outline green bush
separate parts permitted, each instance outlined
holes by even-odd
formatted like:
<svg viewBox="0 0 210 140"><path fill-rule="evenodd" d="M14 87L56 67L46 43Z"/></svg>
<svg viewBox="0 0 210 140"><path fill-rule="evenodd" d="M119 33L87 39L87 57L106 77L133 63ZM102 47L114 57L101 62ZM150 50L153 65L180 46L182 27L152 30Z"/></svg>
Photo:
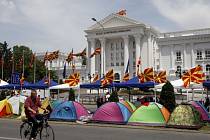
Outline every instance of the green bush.
<svg viewBox="0 0 210 140"><path fill-rule="evenodd" d="M162 90L160 96L160 103L168 109L168 111L172 113L176 106L175 96L174 92L174 88L170 82L168 80L166 83L162 88Z"/></svg>
<svg viewBox="0 0 210 140"><path fill-rule="evenodd" d="M119 100L118 96L117 91L113 91L110 96L109 98L109 102L119 102Z"/></svg>
<svg viewBox="0 0 210 140"><path fill-rule="evenodd" d="M75 91L71 88L70 87L69 94L69 101L75 101Z"/></svg>

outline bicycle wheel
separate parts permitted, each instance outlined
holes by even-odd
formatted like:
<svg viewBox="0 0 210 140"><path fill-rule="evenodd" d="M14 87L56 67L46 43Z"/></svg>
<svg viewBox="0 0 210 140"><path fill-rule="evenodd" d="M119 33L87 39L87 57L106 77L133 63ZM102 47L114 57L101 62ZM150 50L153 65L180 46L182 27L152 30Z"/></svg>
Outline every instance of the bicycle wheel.
<svg viewBox="0 0 210 140"><path fill-rule="evenodd" d="M55 137L54 132L51 126L47 125L48 126L45 126L41 129L40 134L40 140L55 140Z"/></svg>
<svg viewBox="0 0 210 140"><path fill-rule="evenodd" d="M29 122L24 122L20 127L20 135L22 140L29 140L31 135L32 128L31 124L27 123Z"/></svg>

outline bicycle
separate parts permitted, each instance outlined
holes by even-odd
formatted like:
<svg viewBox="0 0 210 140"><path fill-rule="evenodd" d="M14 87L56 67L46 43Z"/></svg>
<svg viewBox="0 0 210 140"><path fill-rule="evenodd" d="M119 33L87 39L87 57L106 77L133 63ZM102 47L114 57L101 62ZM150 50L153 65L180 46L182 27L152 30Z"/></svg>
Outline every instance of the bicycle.
<svg viewBox="0 0 210 140"><path fill-rule="evenodd" d="M37 134L39 134L40 138L40 140L46 140L44 139L51 140L55 140L55 136L54 132L52 128L48 123L48 114L39 114L41 119L42 120L38 120L38 122L39 126L38 124ZM31 138L31 134L33 123L28 121L29 120L24 120L20 127L20 135L22 140L30 140Z"/></svg>

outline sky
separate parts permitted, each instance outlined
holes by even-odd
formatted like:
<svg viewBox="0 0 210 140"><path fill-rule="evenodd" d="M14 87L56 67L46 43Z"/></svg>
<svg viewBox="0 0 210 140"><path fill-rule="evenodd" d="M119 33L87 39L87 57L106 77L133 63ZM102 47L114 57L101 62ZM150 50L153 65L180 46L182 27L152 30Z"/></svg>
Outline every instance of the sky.
<svg viewBox="0 0 210 140"><path fill-rule="evenodd" d="M0 42L8 41L9 47L16 45L24 45L30 47L33 51L38 52L54 51L59 49L62 52L69 53L73 47L74 52L78 52L87 47L87 43L84 30L96 23L90 19L93 17L100 21L102 19L112 13L116 13L121 9L126 9L128 17L152 26L161 32L166 32L204 28L210 28L210 0L0 0Z"/></svg>

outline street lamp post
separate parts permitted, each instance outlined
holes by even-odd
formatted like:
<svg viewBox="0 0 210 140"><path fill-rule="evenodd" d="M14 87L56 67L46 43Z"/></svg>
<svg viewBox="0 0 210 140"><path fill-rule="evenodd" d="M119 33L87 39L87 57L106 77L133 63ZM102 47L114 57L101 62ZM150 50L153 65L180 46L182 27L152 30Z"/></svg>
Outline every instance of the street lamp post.
<svg viewBox="0 0 210 140"><path fill-rule="evenodd" d="M104 53L105 49L105 44L104 46L105 41L104 38L105 40L104 35L104 30L105 32L104 27L98 20L97 22L96 18L90 18L98 24L98 25L102 27L102 39L101 48L104 47L102 53L101 57L102 55L102 63L103 61L102 70L101 77L103 77L105 72L105 62L104 64L105 60L104 62L105 58L104 60L105 56L104 54L106 53Z"/></svg>

